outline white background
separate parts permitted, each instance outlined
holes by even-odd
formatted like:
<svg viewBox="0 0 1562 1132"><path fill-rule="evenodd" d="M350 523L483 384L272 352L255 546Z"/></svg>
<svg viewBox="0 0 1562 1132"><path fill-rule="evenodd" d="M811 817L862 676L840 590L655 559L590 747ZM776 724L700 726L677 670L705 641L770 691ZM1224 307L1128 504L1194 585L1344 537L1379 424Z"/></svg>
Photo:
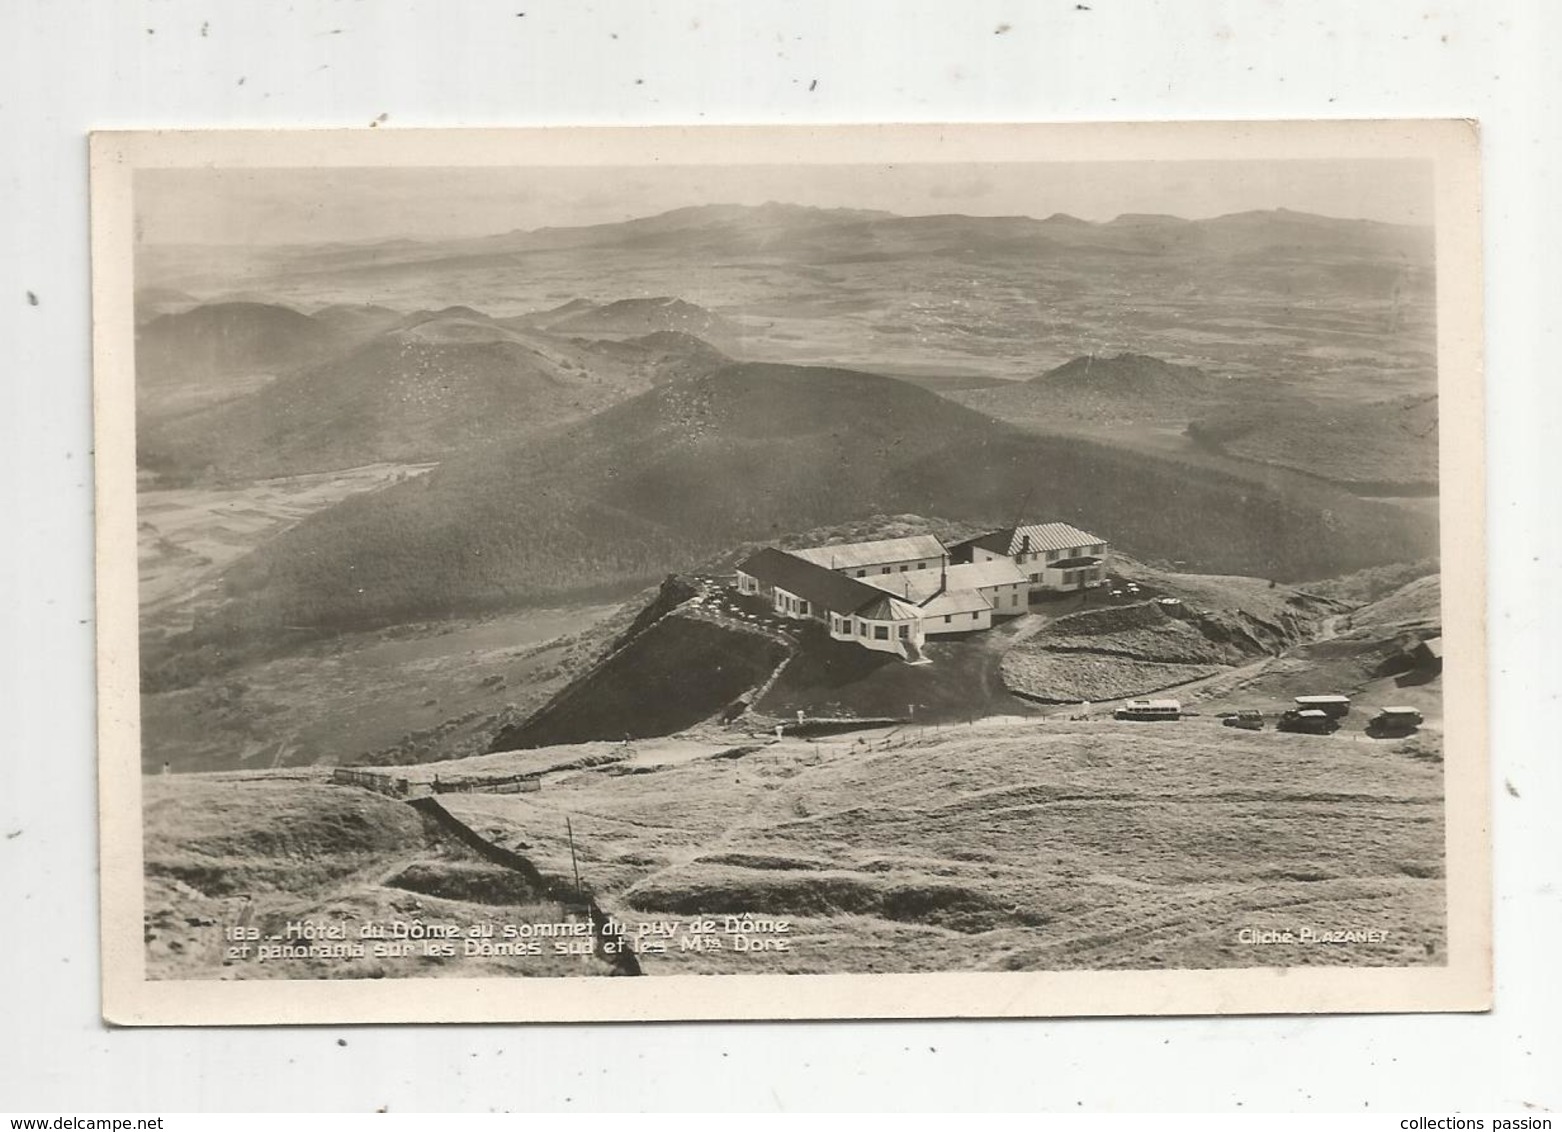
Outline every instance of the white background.
<svg viewBox="0 0 1562 1132"><path fill-rule="evenodd" d="M1558 112L1562 8L1542 0L1175 0L643 3L108 0L6 0L0 7L0 475L6 550L0 572L0 1111L506 1110L624 1108L1036 1108L1070 1112L1199 1109L1433 1112L1562 1107L1562 863L1558 696L1557 510L1559 230ZM334 1028L289 1030L109 1031L98 1022L86 133L95 127L364 126L384 115L382 126L1278 117L1469 116L1483 121L1486 165L1490 610L1497 877L1497 1010L1486 1016L869 1024Z"/></svg>

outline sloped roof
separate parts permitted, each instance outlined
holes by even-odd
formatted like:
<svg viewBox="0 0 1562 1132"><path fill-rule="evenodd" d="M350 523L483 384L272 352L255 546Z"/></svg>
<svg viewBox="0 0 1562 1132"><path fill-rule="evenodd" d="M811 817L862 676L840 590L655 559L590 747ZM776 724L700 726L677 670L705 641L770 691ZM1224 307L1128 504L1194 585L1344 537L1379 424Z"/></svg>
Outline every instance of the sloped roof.
<svg viewBox="0 0 1562 1132"><path fill-rule="evenodd" d="M1009 558L956 565L948 569L948 588L972 590L985 587L1028 583L1028 574L1018 565Z"/></svg>
<svg viewBox="0 0 1562 1132"><path fill-rule="evenodd" d="M946 553L942 543L935 535L917 535L899 538L864 542L832 544L816 547L791 550L792 555L831 569L846 569L872 565L941 557Z"/></svg>
<svg viewBox="0 0 1562 1132"><path fill-rule="evenodd" d="M922 616L929 618L959 614L976 613L992 608L988 600L974 589L963 589L946 591L925 601L921 606Z"/></svg>
<svg viewBox="0 0 1562 1132"><path fill-rule="evenodd" d="M940 570L927 570L900 572L885 574L871 574L855 580L901 599L916 603L923 601L937 592L940 584Z"/></svg>
<svg viewBox="0 0 1562 1132"><path fill-rule="evenodd" d="M1054 522L1001 528L960 544L978 547L1003 555L1020 554L1028 536L1030 551L1056 551L1105 544L1106 540L1065 523Z"/></svg>
<svg viewBox="0 0 1562 1132"><path fill-rule="evenodd" d="M750 556L736 568L769 586L778 587L823 609L837 613L850 613L883 596L881 592L851 578L774 548L767 547Z"/></svg>
<svg viewBox="0 0 1562 1132"><path fill-rule="evenodd" d="M974 591L983 587L1026 584L1029 576L1013 560L1001 559L987 562L961 564L938 570L932 569L866 576L859 581L906 600L919 603L925 602L939 592L941 582L947 591Z"/></svg>
<svg viewBox="0 0 1562 1132"><path fill-rule="evenodd" d="M876 592L874 601L855 610L856 616L871 620L886 621L919 620L924 614L918 606L883 592Z"/></svg>

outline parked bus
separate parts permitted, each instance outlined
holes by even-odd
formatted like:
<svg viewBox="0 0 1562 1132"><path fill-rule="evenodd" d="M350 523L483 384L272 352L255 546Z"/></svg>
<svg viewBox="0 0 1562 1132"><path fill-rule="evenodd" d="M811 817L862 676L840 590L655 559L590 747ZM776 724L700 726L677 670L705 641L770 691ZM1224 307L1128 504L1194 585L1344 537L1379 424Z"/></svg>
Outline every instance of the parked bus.
<svg viewBox="0 0 1562 1132"><path fill-rule="evenodd" d="M1151 721L1180 720L1182 714L1179 700L1130 700L1114 711L1114 718L1118 720Z"/></svg>

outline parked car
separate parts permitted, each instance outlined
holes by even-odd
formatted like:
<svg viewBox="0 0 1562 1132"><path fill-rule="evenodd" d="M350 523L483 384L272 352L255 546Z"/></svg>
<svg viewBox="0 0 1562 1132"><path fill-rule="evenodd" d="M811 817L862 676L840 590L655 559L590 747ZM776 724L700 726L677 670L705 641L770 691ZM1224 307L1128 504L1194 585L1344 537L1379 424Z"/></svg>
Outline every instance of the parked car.
<svg viewBox="0 0 1562 1132"><path fill-rule="evenodd" d="M1339 728L1339 721L1322 709L1291 709L1284 712L1277 721L1276 730L1286 732L1323 735L1331 733Z"/></svg>
<svg viewBox="0 0 1562 1132"><path fill-rule="evenodd" d="M1262 730L1264 726L1264 720L1261 712L1254 709L1242 709L1226 715L1222 720L1223 726L1251 730Z"/></svg>

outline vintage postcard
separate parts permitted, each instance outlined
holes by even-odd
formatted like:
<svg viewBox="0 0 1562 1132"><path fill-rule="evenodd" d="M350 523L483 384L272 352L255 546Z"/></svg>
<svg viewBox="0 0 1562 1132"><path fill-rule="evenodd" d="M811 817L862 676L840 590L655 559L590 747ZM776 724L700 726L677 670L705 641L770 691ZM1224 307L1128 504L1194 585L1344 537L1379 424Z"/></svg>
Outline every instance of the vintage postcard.
<svg viewBox="0 0 1562 1132"><path fill-rule="evenodd" d="M1478 137L1472 122L1398 121L392 131L102 133L92 138L99 557L104 1016L121 1024L942 1017L1481 1010L1491 1004Z"/></svg>

